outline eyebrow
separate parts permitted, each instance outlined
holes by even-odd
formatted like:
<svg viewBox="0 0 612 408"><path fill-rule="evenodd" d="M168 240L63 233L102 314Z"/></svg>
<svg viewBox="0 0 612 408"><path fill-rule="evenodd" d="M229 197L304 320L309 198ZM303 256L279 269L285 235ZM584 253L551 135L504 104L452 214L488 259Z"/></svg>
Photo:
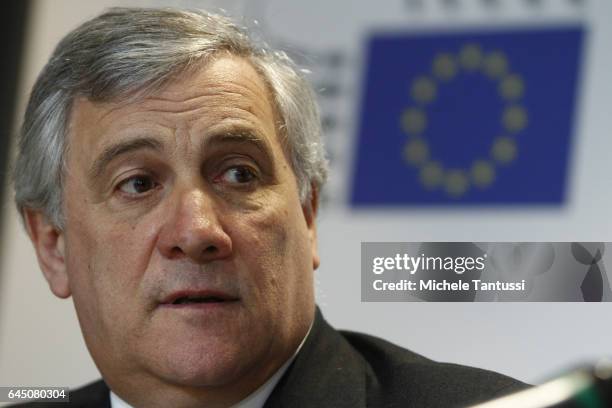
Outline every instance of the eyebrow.
<svg viewBox="0 0 612 408"><path fill-rule="evenodd" d="M163 150L163 145L159 140L149 137L139 137L132 139L116 143L106 147L103 151L94 161L88 172L89 178L94 180L100 177L109 163L122 155L143 149L151 149L157 151ZM271 150L267 142L250 129L236 128L231 128L214 134L206 139L204 147L213 145L229 143L246 143L252 145L265 156L266 160L272 163L272 155Z"/></svg>
<svg viewBox="0 0 612 408"><path fill-rule="evenodd" d="M267 141L263 138L257 135L257 133L250 129L234 128L225 130L215 133L208 138L207 136L204 147L227 143L250 144L263 154L268 161L272 162L272 156L271 149Z"/></svg>
<svg viewBox="0 0 612 408"><path fill-rule="evenodd" d="M150 149L158 151L162 151L163 145L157 140L150 137L140 137L116 143L106 147L103 151L94 161L88 172L89 178L94 180L101 176L108 164L118 157L125 154L138 150L145 149Z"/></svg>

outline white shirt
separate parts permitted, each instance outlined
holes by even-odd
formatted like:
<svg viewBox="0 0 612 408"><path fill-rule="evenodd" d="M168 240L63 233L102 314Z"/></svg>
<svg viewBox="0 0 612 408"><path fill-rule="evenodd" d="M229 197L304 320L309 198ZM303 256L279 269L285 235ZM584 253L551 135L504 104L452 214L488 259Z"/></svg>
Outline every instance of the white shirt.
<svg viewBox="0 0 612 408"><path fill-rule="evenodd" d="M256 390L238 403L232 406L232 408L262 408L265 402L283 375L297 355L305 342L312 328L312 324L304 338L294 353L269 379ZM124 401L113 392L110 390L110 402L111 408L132 408L129 404Z"/></svg>

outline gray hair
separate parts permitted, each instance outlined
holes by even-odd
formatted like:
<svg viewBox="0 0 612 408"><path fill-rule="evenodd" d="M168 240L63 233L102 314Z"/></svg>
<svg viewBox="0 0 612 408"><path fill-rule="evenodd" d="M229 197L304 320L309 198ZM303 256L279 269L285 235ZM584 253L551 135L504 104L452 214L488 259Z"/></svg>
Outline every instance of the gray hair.
<svg viewBox="0 0 612 408"><path fill-rule="evenodd" d="M296 176L302 202L311 197L312 187L319 191L327 177L327 163L322 142L319 114L313 90L287 55L283 52L272 50L251 40L245 30L224 16L205 12L172 9L112 8L103 14L83 24L63 38L35 83L27 107L19 141L18 153L13 176L16 204L22 216L25 208L39 209L57 228L63 228L62 189L63 167L70 114L75 97L83 96L94 102L109 102L125 97L141 96L160 89L180 73L196 68L204 61L220 51L225 51L248 60L260 74L269 87L282 122L278 129L286 140L286 149Z"/></svg>

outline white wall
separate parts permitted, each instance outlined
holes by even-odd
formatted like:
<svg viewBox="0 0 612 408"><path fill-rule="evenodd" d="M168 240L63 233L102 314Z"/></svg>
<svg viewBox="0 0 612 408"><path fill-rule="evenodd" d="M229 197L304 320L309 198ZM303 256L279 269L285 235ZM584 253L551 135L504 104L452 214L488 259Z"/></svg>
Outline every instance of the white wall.
<svg viewBox="0 0 612 408"><path fill-rule="evenodd" d="M222 2L226 10L258 20L261 29L276 40L292 41L299 47L321 52L339 48L346 50L350 63L342 74L325 72L312 75L316 80L332 75L349 91L336 102L324 101L325 109L334 109L341 119L341 126L328 137L335 160L326 203L319 221L322 265L317 274L317 296L325 315L335 326L374 333L438 360L451 361L492 369L534 383L576 364L612 354L611 306L607 304L519 303L487 303L465 304L435 303L360 303L360 241L612 241L612 219L610 215L612 166L609 156L612 148L610 107L612 103L612 55L609 45L612 40L612 1L591 0L578 7L571 1L542 2L542 8L526 8L523 1L501 1L496 10L483 8L481 1L459 1L461 8L453 12L441 6L444 2L427 2L420 8L407 10L402 0L384 2L312 1L259 1L267 7L249 6L240 1ZM355 122L352 118L359 91L361 32L371 24L407 25L413 27L469 26L480 23L552 22L582 20L589 29L577 120L568 201L562 208L519 209L351 211L345 202ZM99 376L85 348L71 303L53 298L36 264L33 252L10 201L4 207L0 299L0 385L78 386ZM60 38L79 23L111 5L173 4L205 7L215 2L179 1L118 1L36 0L29 27L25 69L21 86L20 115L32 82Z"/></svg>

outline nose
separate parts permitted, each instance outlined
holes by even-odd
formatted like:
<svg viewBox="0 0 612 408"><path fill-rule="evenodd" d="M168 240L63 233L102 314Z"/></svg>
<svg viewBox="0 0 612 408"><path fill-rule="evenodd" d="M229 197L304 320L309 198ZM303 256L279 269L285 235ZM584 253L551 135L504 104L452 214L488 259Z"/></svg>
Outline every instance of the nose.
<svg viewBox="0 0 612 408"><path fill-rule="evenodd" d="M161 230L158 242L158 246L162 255L169 259L188 258L197 263L205 263L229 257L232 252L232 242L230 237L223 228L222 221L222 214L217 210L212 198L207 196L201 189L193 189L178 194L168 218Z"/></svg>

